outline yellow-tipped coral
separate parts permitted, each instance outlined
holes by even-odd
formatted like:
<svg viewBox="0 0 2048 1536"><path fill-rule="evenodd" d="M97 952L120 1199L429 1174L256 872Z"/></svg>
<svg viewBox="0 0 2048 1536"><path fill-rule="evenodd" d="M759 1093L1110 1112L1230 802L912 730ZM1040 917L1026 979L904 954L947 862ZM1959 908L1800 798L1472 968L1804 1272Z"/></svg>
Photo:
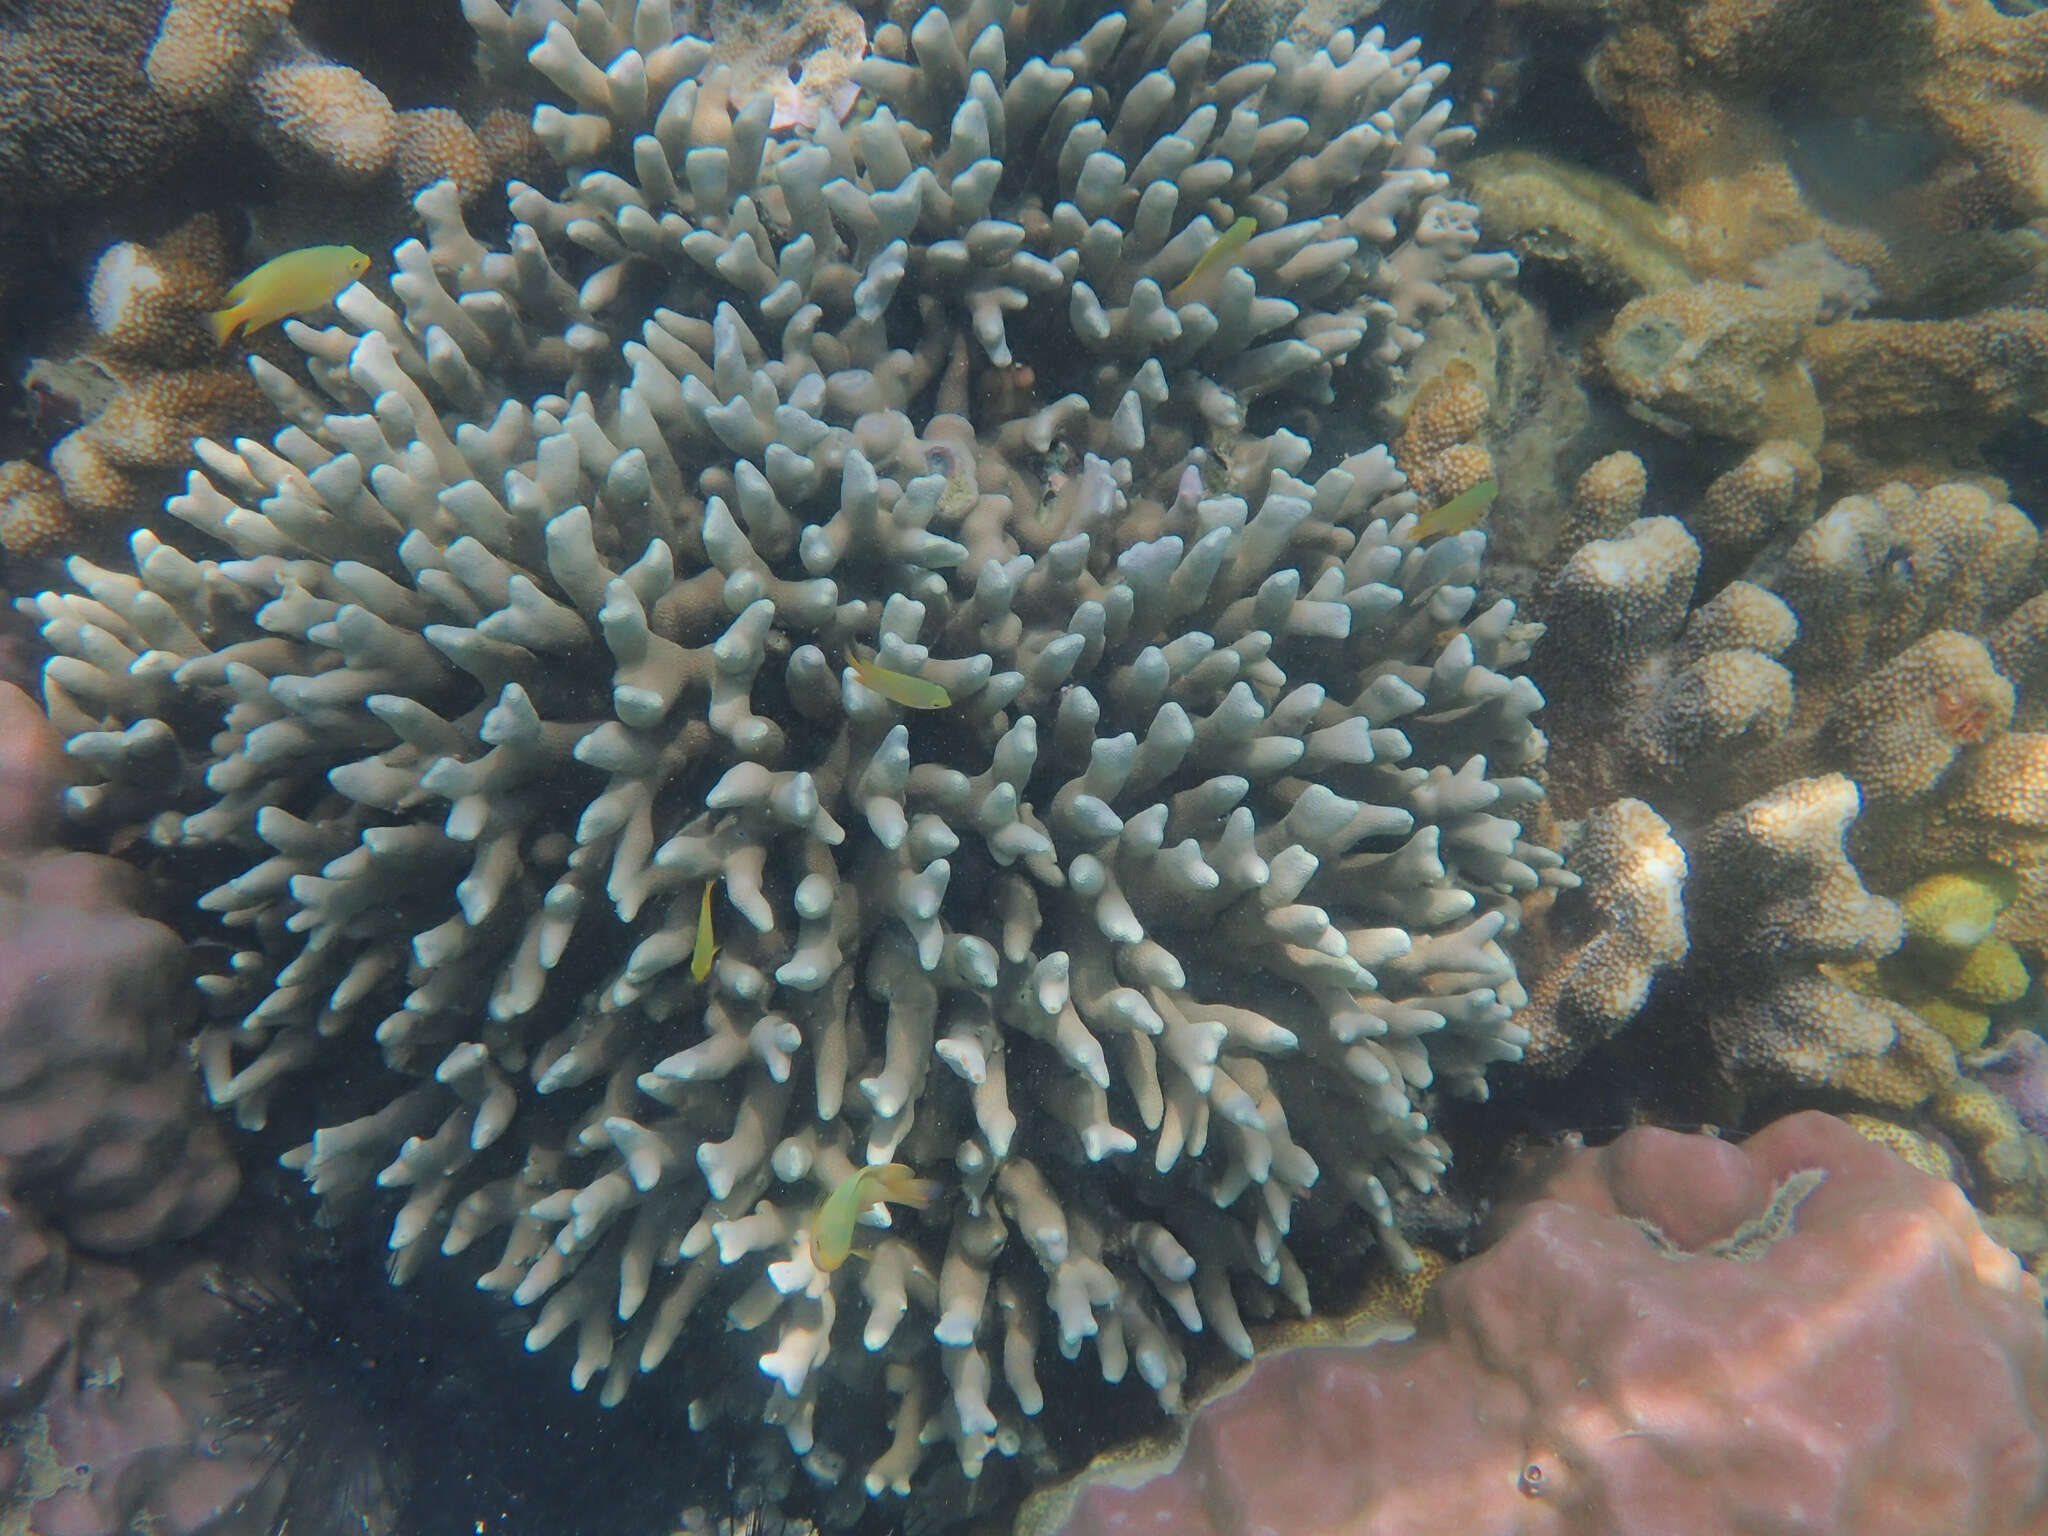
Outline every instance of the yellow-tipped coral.
<svg viewBox="0 0 2048 1536"><path fill-rule="evenodd" d="M1988 1037L1991 1023L1989 1013L1962 1002L1938 996L1910 999L1909 1006L1925 1021L1944 1035L1961 1051L1971 1051L1981 1048Z"/></svg>
<svg viewBox="0 0 2048 1536"><path fill-rule="evenodd" d="M1948 991L1957 1001L1987 1008L1996 1008L2016 1001L2025 994L2031 979L2024 963L2011 944L1994 937L1974 947L1948 980Z"/></svg>
<svg viewBox="0 0 2048 1536"><path fill-rule="evenodd" d="M1991 1032L1991 1011L2019 1000L2032 982L2021 954L1994 930L2014 899L2018 884L2011 872L1992 865L1937 871L1912 885L1899 900L1907 943L1876 967L1870 979L1873 990L1905 1003L1964 1052L1981 1048Z"/></svg>
<svg viewBox="0 0 2048 1536"><path fill-rule="evenodd" d="M1918 881L1899 899L1908 939L1954 953L1965 953L1991 936L1998 919L2013 902L2017 883L2010 872L1990 865L1975 869L1942 871Z"/></svg>
<svg viewBox="0 0 2048 1536"><path fill-rule="evenodd" d="M1847 1113L1840 1117L1866 1139L1891 1150L1915 1168L1932 1177L1954 1180L1958 1170L1952 1157L1940 1144L1909 1128L1892 1121L1861 1113Z"/></svg>

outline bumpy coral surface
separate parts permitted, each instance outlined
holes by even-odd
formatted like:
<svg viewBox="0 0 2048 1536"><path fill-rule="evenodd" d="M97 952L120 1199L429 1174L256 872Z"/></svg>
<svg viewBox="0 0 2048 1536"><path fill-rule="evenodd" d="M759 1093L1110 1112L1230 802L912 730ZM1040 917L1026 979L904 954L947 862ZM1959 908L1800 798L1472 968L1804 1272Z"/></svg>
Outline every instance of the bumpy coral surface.
<svg viewBox="0 0 2048 1536"><path fill-rule="evenodd" d="M46 0L33 7L12 7L0 17L0 77L8 86L0 95L0 190L13 205L34 207L102 197L139 188L197 142L201 122L193 113L155 97L147 88L143 67L157 8L144 0Z"/></svg>
<svg viewBox="0 0 2048 1536"><path fill-rule="evenodd" d="M237 1170L191 1079L179 1023L183 950L171 932L126 910L134 873L112 859L51 849L65 760L40 711L19 689L0 683L0 1151L0 1495L8 1529L101 1536L144 1528L190 1536L257 1536L272 1529L283 1488L267 1448L255 1435L222 1435L224 1379L210 1364L229 1317L203 1266L168 1266L150 1280L76 1250L123 1254L191 1234L217 1216L238 1188Z"/></svg>
<svg viewBox="0 0 2048 1536"><path fill-rule="evenodd" d="M1866 964L1896 951L1904 934L1896 904L1869 891L1843 850L1850 826L1862 807L1856 783L1838 774L1788 782L1712 822L1701 838L1687 897L1697 951L1693 981L1709 990L1708 1029L1726 1072L1739 1082L1834 1090L1867 1104L1913 1107L1954 1076L1954 1052L1939 1030L1890 997L1850 985Z"/></svg>
<svg viewBox="0 0 2048 1536"><path fill-rule="evenodd" d="M204 109L254 136L279 163L288 181L307 180L318 186L363 186L392 170L405 197L442 176L453 180L466 203L487 192L522 159L517 142L496 146L475 132L449 107L397 111L381 87L354 67L331 60L310 46L291 21L291 0L170 0L150 45L145 68L148 86L163 106L183 113Z"/></svg>
<svg viewBox="0 0 2048 1536"><path fill-rule="evenodd" d="M254 66L256 60L289 21L290 0L174 0L165 8L147 60L148 82L168 100L186 106L221 106Z"/></svg>
<svg viewBox="0 0 2048 1536"><path fill-rule="evenodd" d="M2022 695L2038 691L2037 530L2025 513L1972 484L1890 485L1839 501L1807 526L1818 468L1797 444L1766 443L1714 481L1686 518L1636 518L1645 485L1640 462L1620 454L1587 471L1567 534L1586 539L1545 574L1542 611L1550 626L1537 660L1553 680L1551 791L1557 814L1597 824L1627 806L1632 851L1586 864L1587 884L1558 908L1565 923L1623 924L1604 949L1669 956L1669 908L1644 904L1634 873L1673 828L1691 867L1678 894L1691 954L1665 996L1712 1039L1729 1079L1747 1087L1831 1092L1892 1111L1919 1105L1955 1081L1956 1053L1986 1040L1992 1013L2026 990L2048 827L2048 736L2020 729ZM2005 889L1990 930L1945 950L1927 934L1902 951L1908 929L1890 895L1912 895L1920 878L1974 868ZM1620 1026L1603 1012L1552 1007L1555 978L1540 986L1536 1061L1564 1063Z"/></svg>
<svg viewBox="0 0 2048 1536"><path fill-rule="evenodd" d="M1295 1349L1267 1356L1196 1416L1177 1452L1044 1497L1023 1528L1067 1532L1328 1532L1588 1536L1796 1529L1820 1536L2022 1536L2048 1527L2048 1346L2037 1285L1982 1230L1957 1187L1916 1170L1839 1120L1810 1112L1779 1121L1741 1145L1639 1129L1600 1151L1568 1153L1532 1197L1509 1211L1497 1242L1438 1281L1414 1340L1349 1347Z"/></svg>
<svg viewBox="0 0 2048 1536"><path fill-rule="evenodd" d="M469 10L492 57L552 82L534 127L572 176L561 202L515 184L510 251L484 249L443 184L418 200L431 235L396 252L395 308L358 286L331 330L290 325L324 399L259 361L254 371L292 425L271 445L214 446L171 512L224 546L138 535L134 573L73 562L82 591L43 595L50 709L93 781L73 808L188 855L239 952L206 986L221 1019L199 1046L212 1095L246 1120L306 1121L303 1072L349 1084L362 1118L322 1126L292 1159L323 1197L397 1189L392 1272L474 1249L483 1288L535 1309L527 1346L573 1337L578 1385L601 1378L607 1403L671 1355L698 1419L763 1416L844 1497L907 1489L929 1443L949 1443L966 1472L1018 1447L1041 1404L1039 1342L1177 1399L1186 1329L1249 1350L1242 1314L1309 1302L1287 1235L1303 1200L1356 1208L1400 1249L1387 1183L1427 1189L1447 1157L1427 1118L1436 1093L1483 1094L1487 1065L1518 1054L1520 986L1499 942L1557 859L1520 836L1543 746L1513 606L1478 601L1478 531L1418 544L1403 481L1383 448L1325 466L1260 413L1318 403L1348 358L1400 359L1457 281L1498 272L1433 162L1457 135L1415 48L1347 34L1211 80L1203 5L1143 5L1072 26L1058 6L972 3L880 29L859 77L879 105L777 141L769 97L729 98L730 70L650 1ZM871 1208L865 1259L828 1272L811 1241L814 1210L861 1165L900 1161L944 1186L931 1211ZM1238 216L1260 232L1218 249Z"/></svg>
<svg viewBox="0 0 2048 1536"><path fill-rule="evenodd" d="M117 547L133 526L155 510L189 464L193 437L261 430L276 421L268 403L241 367L223 357L206 324L206 314L220 304L228 276L220 230L211 216L200 214L150 246L124 241L106 248L94 264L86 293L91 338L72 358L36 363L30 381L78 402L84 422L52 446L47 470L26 459L0 463L0 547L17 558L34 559Z"/></svg>
<svg viewBox="0 0 2048 1536"><path fill-rule="evenodd" d="M107 1262L79 1256L18 1202L0 1199L0 1420L8 1430L0 1449L0 1490L10 1530L78 1536L115 1536L143 1529L169 1536L272 1536L288 1489L272 1448L259 1433L223 1433L230 1383L211 1358L234 1323L233 1308L213 1288L216 1272L204 1262L178 1266L147 1280Z"/></svg>
<svg viewBox="0 0 2048 1536"><path fill-rule="evenodd" d="M76 1242L100 1252L128 1252L161 1240L189 1235L216 1216L238 1189L238 1171L189 1079L180 1020L192 1011L175 1004L186 962L172 932L127 910L133 873L115 860L48 848L64 762L41 714L19 689L0 683L0 1064L0 1187L43 1208Z"/></svg>
<svg viewBox="0 0 2048 1536"><path fill-rule="evenodd" d="M1600 807L1577 823L1563 851L1581 885L1562 895L1533 932L1539 951L1529 1005L1520 1018L1531 1037L1523 1059L1536 1070L1561 1071L1592 1046L1632 1020L1644 1005L1658 972L1686 958L1689 946L1683 895L1688 866L1686 856L1661 818L1640 800L1622 799Z"/></svg>

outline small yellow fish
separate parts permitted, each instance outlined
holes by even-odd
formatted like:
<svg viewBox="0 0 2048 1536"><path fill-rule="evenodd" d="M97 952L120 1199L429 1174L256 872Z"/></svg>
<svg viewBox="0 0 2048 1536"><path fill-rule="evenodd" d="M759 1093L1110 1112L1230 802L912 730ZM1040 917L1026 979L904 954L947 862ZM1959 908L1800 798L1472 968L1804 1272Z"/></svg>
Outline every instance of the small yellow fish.
<svg viewBox="0 0 2048 1536"><path fill-rule="evenodd" d="M229 307L209 315L215 337L224 345L240 329L246 334L275 322L327 304L370 267L370 257L350 245L304 247L272 259L245 276L228 291Z"/></svg>
<svg viewBox="0 0 2048 1536"><path fill-rule="evenodd" d="M1191 302L1210 302L1215 296L1213 279L1218 278L1232 265L1237 254L1257 230L1257 220L1250 216L1244 216L1237 219L1211 244L1184 279L1168 295L1168 302L1177 309Z"/></svg>
<svg viewBox="0 0 2048 1536"><path fill-rule="evenodd" d="M817 1267L830 1273L842 1265L852 1251L855 1225L860 1215L874 1204L884 1201L923 1210L942 1192L937 1180L918 1178L906 1164L894 1163L885 1166L864 1166L841 1182L818 1208L811 1223L813 1256Z"/></svg>
<svg viewBox="0 0 2048 1536"><path fill-rule="evenodd" d="M1467 530L1476 526L1485 516L1497 494L1498 486L1495 480L1489 479L1474 484L1448 501L1423 514L1413 531L1413 536L1418 542L1432 540Z"/></svg>
<svg viewBox="0 0 2048 1536"><path fill-rule="evenodd" d="M947 709L953 703L950 694L941 684L880 666L877 660L864 658L850 649L848 659L858 681L869 690L904 707L921 710Z"/></svg>
<svg viewBox="0 0 2048 1536"><path fill-rule="evenodd" d="M707 881L703 893L695 942L692 953L690 969L693 978L700 983L708 978L718 946L714 940L712 909L714 882Z"/></svg>

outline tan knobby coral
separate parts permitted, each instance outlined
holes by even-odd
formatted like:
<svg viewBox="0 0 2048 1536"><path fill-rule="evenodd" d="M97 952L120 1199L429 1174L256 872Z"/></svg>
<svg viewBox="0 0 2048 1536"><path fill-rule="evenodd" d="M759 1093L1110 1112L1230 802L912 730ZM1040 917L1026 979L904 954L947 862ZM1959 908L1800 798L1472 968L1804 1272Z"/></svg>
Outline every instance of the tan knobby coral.
<svg viewBox="0 0 2048 1536"><path fill-rule="evenodd" d="M1595 817L1619 795L1646 799L1673 828L1690 866L1681 897L1690 958L1665 987L1664 1028L1708 1031L1726 1077L1739 1086L1840 1094L1896 1112L1918 1106L1956 1077L1955 1046L1982 1042L1994 1011L2024 990L2023 949L2038 932L2048 833L2048 739L2013 730L2020 680L2038 686L2034 566L2040 538L2022 512L1976 485L1890 486L1843 499L1802 529L1815 471L1803 450L1769 445L1714 481L1689 517L1720 538L1717 570L1703 576L1697 540L1679 519L1640 519L1614 537L1591 539L1555 565L1541 594L1549 630L1537 654L1552 689L1550 788L1558 815ZM1935 976L1899 948L1903 929L1883 893L1903 892L1924 874L1974 864L2003 868L2016 894L1996 921L2011 928ZM1638 496L1639 468L1623 458L1598 466L1623 494L1602 498L1599 484L1572 522L1598 529L1606 500L1625 512ZM1617 1026L1590 1018L1563 1030L1556 1056ZM1588 906L1593 880L1559 909Z"/></svg>
<svg viewBox="0 0 2048 1536"><path fill-rule="evenodd" d="M5 489L0 509L0 546L15 556L36 558L100 549L117 542L157 508L189 459L194 437L258 430L273 418L272 408L242 368L223 356L205 321L206 313L221 302L226 258L217 224L199 215L150 247L124 241L106 249L95 263L86 298L92 337L81 353L59 365L40 364L31 372L78 391L86 421L50 449L47 471L23 460L0 467Z"/></svg>

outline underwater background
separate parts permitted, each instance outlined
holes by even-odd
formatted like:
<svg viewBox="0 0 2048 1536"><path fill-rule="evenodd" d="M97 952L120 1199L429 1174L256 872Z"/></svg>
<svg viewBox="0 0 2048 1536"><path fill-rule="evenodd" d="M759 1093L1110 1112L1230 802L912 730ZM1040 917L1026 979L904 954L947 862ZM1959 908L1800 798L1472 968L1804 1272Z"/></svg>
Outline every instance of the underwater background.
<svg viewBox="0 0 2048 1536"><path fill-rule="evenodd" d="M948 0L0 0L0 1322L0 1534L224 1536L835 1531L1421 1535L2048 1533L2048 548L2048 14L2017 0Z"/></svg>

